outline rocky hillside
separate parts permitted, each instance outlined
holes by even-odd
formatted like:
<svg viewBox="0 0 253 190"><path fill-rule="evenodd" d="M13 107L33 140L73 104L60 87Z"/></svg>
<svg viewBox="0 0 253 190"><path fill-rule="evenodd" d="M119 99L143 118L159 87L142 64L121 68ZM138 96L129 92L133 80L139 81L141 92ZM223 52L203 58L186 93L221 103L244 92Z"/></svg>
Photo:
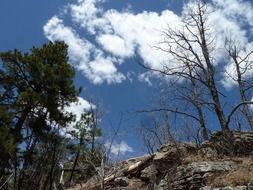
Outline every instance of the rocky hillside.
<svg viewBox="0 0 253 190"><path fill-rule="evenodd" d="M194 144L186 143L167 144L161 147L159 151L153 155L147 155L140 157L127 160L114 167L107 171L104 180L105 189L120 190L206 190L253 190L253 133L239 132L232 132L226 135L220 132L213 135L209 141L203 143L200 147L196 147ZM87 183L83 184L79 187L71 188L78 190L97 190L101 189L101 181L99 176L93 176Z"/></svg>

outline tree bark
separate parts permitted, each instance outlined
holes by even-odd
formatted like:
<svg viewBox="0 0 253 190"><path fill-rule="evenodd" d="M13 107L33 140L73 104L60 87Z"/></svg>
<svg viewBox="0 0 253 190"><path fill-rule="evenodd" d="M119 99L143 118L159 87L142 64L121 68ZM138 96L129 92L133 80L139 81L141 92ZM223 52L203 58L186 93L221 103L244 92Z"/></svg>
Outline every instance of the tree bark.
<svg viewBox="0 0 253 190"><path fill-rule="evenodd" d="M81 137L79 143L78 152L77 153L74 161L72 170L68 181L71 183L74 173L77 163L80 153L80 150L83 143L83 137Z"/></svg>

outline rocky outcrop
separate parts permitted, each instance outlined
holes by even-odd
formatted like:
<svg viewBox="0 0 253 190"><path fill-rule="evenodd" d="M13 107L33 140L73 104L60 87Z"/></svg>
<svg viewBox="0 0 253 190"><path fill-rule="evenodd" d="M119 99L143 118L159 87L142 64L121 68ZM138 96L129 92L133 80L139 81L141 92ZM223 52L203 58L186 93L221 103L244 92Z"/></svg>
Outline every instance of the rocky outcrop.
<svg viewBox="0 0 253 190"><path fill-rule="evenodd" d="M253 133L234 132L226 135L219 133L214 134L208 142L204 142L198 149L194 144L188 143L167 144L161 147L159 151L153 155L147 155L140 157L127 160L111 169L104 180L105 188L115 190L245 190L253 190ZM99 190L100 188L101 179L94 177L81 187L80 190Z"/></svg>
<svg viewBox="0 0 253 190"><path fill-rule="evenodd" d="M173 179L174 182L172 184L173 189L178 190L188 189L191 190L197 190L204 186L207 180L213 176L214 175L221 174L225 174L235 169L236 167L235 163L230 161L219 161L215 162L211 161L207 162L194 162L185 166L179 166L177 169L177 173L176 173L174 178Z"/></svg>
<svg viewBox="0 0 253 190"><path fill-rule="evenodd" d="M253 190L253 185L251 184L249 184L245 186L238 186L234 187L228 186L221 188L214 188L211 186L206 186L199 189L202 190Z"/></svg>
<svg viewBox="0 0 253 190"><path fill-rule="evenodd" d="M227 133L225 134L221 132L218 132L213 135L212 136L210 140L203 143L201 147L202 152L203 151L211 151L211 156L225 156L223 155L232 156L248 156L253 155L253 133L245 132L238 132L234 131L234 132Z"/></svg>

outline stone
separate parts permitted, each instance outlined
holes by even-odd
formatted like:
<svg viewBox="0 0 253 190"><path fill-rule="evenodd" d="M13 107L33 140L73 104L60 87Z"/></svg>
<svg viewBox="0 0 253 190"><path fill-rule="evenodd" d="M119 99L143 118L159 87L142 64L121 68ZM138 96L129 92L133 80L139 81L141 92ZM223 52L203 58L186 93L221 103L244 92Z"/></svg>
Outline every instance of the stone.
<svg viewBox="0 0 253 190"><path fill-rule="evenodd" d="M168 144L164 145L160 148L159 152L155 153L155 155L153 159L153 162L157 169L161 172L165 172L173 167L177 166L182 160L186 155L196 154L196 148L193 144L189 143L183 143L179 144Z"/></svg>
<svg viewBox="0 0 253 190"><path fill-rule="evenodd" d="M237 155L244 156L253 155L253 133L251 132L247 132L231 131L228 133L219 132L212 134L212 135L209 141L205 141L201 146L201 148L200 152L212 152L217 154L218 155L223 155L232 156Z"/></svg>
<svg viewBox="0 0 253 190"><path fill-rule="evenodd" d="M173 182L173 188L177 190L182 189L199 189L204 186L205 186L205 178L206 178L212 175L210 174L219 173L226 173L235 169L235 163L231 161L219 161L215 162L212 161L208 162L194 162L185 166L180 166L177 168L177 172L175 175Z"/></svg>
<svg viewBox="0 0 253 190"><path fill-rule="evenodd" d="M158 172L156 168L152 163L151 165L143 169L141 172L140 178L144 180L152 181L150 180L155 179Z"/></svg>
<svg viewBox="0 0 253 190"><path fill-rule="evenodd" d="M110 189L112 190L138 190L138 189L130 187L119 187L115 188Z"/></svg>
<svg viewBox="0 0 253 190"><path fill-rule="evenodd" d="M212 190L212 187L210 186L203 186L205 187L201 187L200 190Z"/></svg>
<svg viewBox="0 0 253 190"><path fill-rule="evenodd" d="M222 190L233 190L233 188L229 186L222 188Z"/></svg>
<svg viewBox="0 0 253 190"><path fill-rule="evenodd" d="M127 177L119 177L114 180L114 185L117 186L124 187L128 186L129 180Z"/></svg>
<svg viewBox="0 0 253 190"><path fill-rule="evenodd" d="M247 186L248 189L246 190L253 190L253 183L249 183Z"/></svg>
<svg viewBox="0 0 253 190"><path fill-rule="evenodd" d="M243 184L239 184L242 186L236 186L216 187L211 183L213 182L217 183L218 178L226 179L231 173L243 168L245 163L248 170L252 172L253 164L253 159L249 159L252 154L253 156L253 133L240 132L234 132L229 132L227 136L220 132L213 134L210 140L205 142L198 148L190 143L167 144L162 146L156 154L152 155L143 155L145 156L130 159L116 165L109 170L106 177L105 184L106 189L117 190L202 190L253 190L253 183ZM80 190L98 190L100 187L99 182L99 178L95 176L85 183ZM227 185L233 184L233 182L229 181ZM199 157L203 155L203 159Z"/></svg>
<svg viewBox="0 0 253 190"><path fill-rule="evenodd" d="M224 190L247 190L247 187L246 186L242 186L232 187L228 186L221 189Z"/></svg>

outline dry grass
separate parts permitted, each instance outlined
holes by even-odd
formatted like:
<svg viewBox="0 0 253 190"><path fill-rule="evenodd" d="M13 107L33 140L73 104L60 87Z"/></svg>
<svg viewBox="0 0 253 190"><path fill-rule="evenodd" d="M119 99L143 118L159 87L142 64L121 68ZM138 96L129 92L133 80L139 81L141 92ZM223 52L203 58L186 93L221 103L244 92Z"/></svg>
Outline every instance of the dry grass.
<svg viewBox="0 0 253 190"><path fill-rule="evenodd" d="M237 162L237 168L236 170L231 172L226 175L223 174L223 175L216 176L211 183L213 186L218 187L231 186L246 185L251 182L253 181L253 159L251 158L237 158L239 159L233 158L232 160L236 162Z"/></svg>
<svg viewBox="0 0 253 190"><path fill-rule="evenodd" d="M207 156L203 154L198 154L196 155L189 155L184 158L183 158L181 163L182 165L186 165L190 164L194 162L210 161L221 161L230 160L232 161L230 157L222 156L224 157L219 157L219 158L215 156L209 157L211 156Z"/></svg>

